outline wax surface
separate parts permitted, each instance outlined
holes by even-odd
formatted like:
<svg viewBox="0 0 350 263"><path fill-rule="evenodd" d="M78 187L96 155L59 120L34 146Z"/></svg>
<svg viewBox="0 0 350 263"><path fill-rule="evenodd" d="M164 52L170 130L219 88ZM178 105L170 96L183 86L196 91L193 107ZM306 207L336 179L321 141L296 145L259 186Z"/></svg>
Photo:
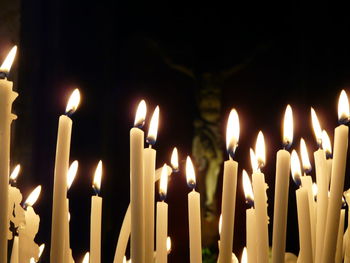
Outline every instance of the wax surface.
<svg viewBox="0 0 350 263"><path fill-rule="evenodd" d="M189 231L190 253L190 263L201 263L202 261L202 256L201 233L201 227L200 204L200 195L199 193L195 191L191 191L188 195L188 205L189 227Z"/></svg>
<svg viewBox="0 0 350 263"><path fill-rule="evenodd" d="M246 241L247 249L248 263L256 263L257 261L257 256L256 252L257 248L256 227L256 220L255 209L251 208L246 210L246 235L247 243Z"/></svg>
<svg viewBox="0 0 350 263"><path fill-rule="evenodd" d="M98 196L92 196L91 201L91 214L90 235L90 263L100 263L101 259L101 233L102 211L102 198Z"/></svg>
<svg viewBox="0 0 350 263"><path fill-rule="evenodd" d="M157 202L157 216L156 247L156 263L166 263L167 261L167 251L166 242L168 230L168 205L164 202Z"/></svg>

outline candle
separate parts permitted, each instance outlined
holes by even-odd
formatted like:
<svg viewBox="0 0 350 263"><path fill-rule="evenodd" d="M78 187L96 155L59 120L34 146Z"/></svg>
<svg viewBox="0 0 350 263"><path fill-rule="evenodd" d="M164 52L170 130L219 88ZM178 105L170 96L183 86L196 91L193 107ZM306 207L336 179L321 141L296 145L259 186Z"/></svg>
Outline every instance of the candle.
<svg viewBox="0 0 350 263"><path fill-rule="evenodd" d="M236 149L238 145L239 135L239 118L236 110L232 109L229 116L227 125L226 138L226 143L227 151L229 155L229 160L224 162L223 188L222 193L222 205L221 209L222 217L222 229L220 239L219 258L218 263L231 263L232 257L232 249L234 229L234 223L235 209L236 197L237 177L238 163L232 159L234 155Z"/></svg>
<svg viewBox="0 0 350 263"><path fill-rule="evenodd" d="M202 263L202 256L201 233L201 225L200 202L200 194L195 191L196 181L194 168L191 160L189 155L186 160L186 170L187 184L192 190L188 195L188 206L189 232L190 254L190 263Z"/></svg>
<svg viewBox="0 0 350 263"><path fill-rule="evenodd" d="M287 221L288 201L289 185L290 163L290 154L287 150L283 149L277 152L276 159L276 173L275 192L273 228L272 249L272 262L277 263L284 262L286 241L286 231ZM292 109L289 104L285 111L284 119L283 140L284 148L288 148L291 146L293 138L293 120Z"/></svg>
<svg viewBox="0 0 350 263"><path fill-rule="evenodd" d="M10 146L11 124L12 120L16 119L16 115L11 113L12 104L18 94L12 90L13 83L7 80L7 77L16 54L17 47L15 45L11 50L0 68L0 139L0 213L0 262L7 262L8 224L8 184L9 176L10 154Z"/></svg>
<svg viewBox="0 0 350 263"><path fill-rule="evenodd" d="M256 229L256 219L254 205L254 196L250 180L248 175L246 171L244 170L243 169L242 175L242 179L244 192L246 200L246 202L252 207L248 209L246 209L246 241L247 259L249 263L256 263L257 261L256 246L257 248Z"/></svg>
<svg viewBox="0 0 350 263"><path fill-rule="evenodd" d="M35 212L33 208L34 203L36 202L40 194L41 190L41 186L37 186L28 197L23 206L26 207L25 216L25 224L22 224L18 229L19 238L18 239L19 262L29 262L32 257L38 261L39 247L34 241L36 235L39 229L40 218Z"/></svg>
<svg viewBox="0 0 350 263"><path fill-rule="evenodd" d="M70 199L66 198L66 211L64 231L65 231L64 249L65 253L65 262L73 262L72 253L70 246L70 229L69 222L70 224L69 207L69 200ZM78 168L78 161L73 161L68 170L67 177L67 193L70 188L75 178Z"/></svg>
<svg viewBox="0 0 350 263"><path fill-rule="evenodd" d="M154 208L155 184L154 182L155 176L156 150L152 149L152 146L156 143L158 125L159 113L159 107L157 106L154 112L150 122L149 131L145 142L149 143L149 148L144 149L144 194L145 232L145 263L153 263L154 253Z"/></svg>
<svg viewBox="0 0 350 263"><path fill-rule="evenodd" d="M335 263L341 263L343 260L343 236L344 232L345 216L345 209L341 209L340 220L338 232L337 236L336 253L335 259Z"/></svg>
<svg viewBox="0 0 350 263"><path fill-rule="evenodd" d="M348 143L348 135L349 131L348 127L343 124L340 124L335 130L334 135L334 153L333 157L331 181L329 202L328 206L325 236L324 241L324 247L322 261L323 263L334 262L335 258L337 234L338 233L342 196L344 185L345 172ZM338 114L340 123L343 123L347 122L349 117L349 103L344 89L341 93L338 106Z"/></svg>
<svg viewBox="0 0 350 263"><path fill-rule="evenodd" d="M252 176L253 180L253 187L255 199L254 205L255 205L257 237L257 257L259 260L259 262L266 263L268 262L269 239L268 234L268 226L267 203L267 194L266 196L267 185L265 182L264 174L259 169L265 165L265 146L263 134L261 131L259 131L256 144L256 150L255 148L257 162L256 167L257 165L258 169L254 171Z"/></svg>
<svg viewBox="0 0 350 263"><path fill-rule="evenodd" d="M131 216L131 259L135 262L145 262L144 233L144 173L144 132L139 128L143 127L146 114L146 104L143 99L139 104L136 114L134 126L130 131L130 194Z"/></svg>
<svg viewBox="0 0 350 263"><path fill-rule="evenodd" d="M72 126L72 121L68 116L76 110L80 100L80 94L78 89L75 89L72 94L67 104L66 111L66 115L61 115L59 119L58 132L57 139L54 178L53 200L52 213L51 243L50 254L50 263L60 263L64 262L64 237L65 233L64 229L65 223L64 223L67 219L66 212L67 206L66 202L67 180L67 176L69 160L70 146Z"/></svg>
<svg viewBox="0 0 350 263"><path fill-rule="evenodd" d="M167 171L167 167L165 163L162 169L162 172L159 185L159 193L161 201L157 203L157 214L156 245L156 263L167 263L167 244L168 222L168 205L164 201L166 197L167 191L168 176Z"/></svg>
<svg viewBox="0 0 350 263"><path fill-rule="evenodd" d="M291 166L292 176L294 181L300 188L296 192L297 207L299 234L299 238L300 250L299 254L298 261L303 262L313 262L312 243L311 226L310 221L309 202L307 189L301 185L301 174L300 161L298 156L295 150L293 150L291 156Z"/></svg>
<svg viewBox="0 0 350 263"><path fill-rule="evenodd" d="M93 184L93 188L95 191L96 195L91 197L91 212L90 235L90 263L99 263L101 260L101 232L102 210L102 198L98 196L101 188L102 170L102 161L100 160L97 166L94 177Z"/></svg>

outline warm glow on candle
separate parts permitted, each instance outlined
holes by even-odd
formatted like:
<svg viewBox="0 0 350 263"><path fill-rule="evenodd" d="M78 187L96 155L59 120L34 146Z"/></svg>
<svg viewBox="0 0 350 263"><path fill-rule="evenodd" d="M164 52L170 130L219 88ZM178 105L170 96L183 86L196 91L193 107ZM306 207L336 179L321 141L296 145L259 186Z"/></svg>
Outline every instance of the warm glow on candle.
<svg viewBox="0 0 350 263"><path fill-rule="evenodd" d="M175 146L172 152L171 159L171 165L173 169L173 170L177 171L179 169L178 156L178 151L176 147Z"/></svg>
<svg viewBox="0 0 350 263"><path fill-rule="evenodd" d="M144 124L146 116L147 110L146 104L144 100L141 100L139 104L137 109L134 123L134 127L137 127L142 128Z"/></svg>
<svg viewBox="0 0 350 263"><path fill-rule="evenodd" d="M287 148L291 146L293 139L293 116L292 109L290 105L287 105L285 112L284 118L283 133L283 143Z"/></svg>
<svg viewBox="0 0 350 263"><path fill-rule="evenodd" d="M242 174L243 189L244 191L245 197L248 203L253 203L254 201L254 196L250 179L247 172L243 169Z"/></svg>
<svg viewBox="0 0 350 263"><path fill-rule="evenodd" d="M311 114L312 124L314 132L315 137L318 145L320 146L322 142L322 130L316 113L314 109L311 106Z"/></svg>
<svg viewBox="0 0 350 263"><path fill-rule="evenodd" d="M301 167L299 158L297 152L294 150L293 149L291 156L291 171L294 182L299 186L300 186L301 182Z"/></svg>
<svg viewBox="0 0 350 263"><path fill-rule="evenodd" d="M350 113L349 112L349 103L347 95L345 91L343 90L342 90L339 98L338 107L338 119L341 123L348 122Z"/></svg>
<svg viewBox="0 0 350 263"><path fill-rule="evenodd" d="M159 185L159 191L160 197L162 201L165 200L167 193L168 175L167 170L167 166L168 165L164 164L161 171L161 175Z"/></svg>
<svg viewBox="0 0 350 263"><path fill-rule="evenodd" d="M159 118L159 107L158 105L155 109L150 122L149 130L148 135L146 139L147 143L154 145L156 141L157 137L158 126Z"/></svg>
<svg viewBox="0 0 350 263"><path fill-rule="evenodd" d="M17 46L15 45L10 51L5 59L3 63L0 67L0 72L4 72L8 73L10 70L16 55L17 50Z"/></svg>
<svg viewBox="0 0 350 263"><path fill-rule="evenodd" d="M171 239L168 235L166 242L167 252L167 254L170 254L172 245L171 243Z"/></svg>
<svg viewBox="0 0 350 263"><path fill-rule="evenodd" d="M89 263L90 259L89 252L87 252L84 257L82 263Z"/></svg>
<svg viewBox="0 0 350 263"><path fill-rule="evenodd" d="M186 161L186 177L188 186L193 189L195 188L196 184L195 172L193 164L191 159L188 155Z"/></svg>
<svg viewBox="0 0 350 263"><path fill-rule="evenodd" d="M238 145L240 130L239 119L237 111L234 109L232 109L229 115L228 122L227 121L226 139L226 143L227 151L232 158Z"/></svg>
<svg viewBox="0 0 350 263"><path fill-rule="evenodd" d="M75 112L80 102L80 94L79 89L74 89L74 90L71 95L68 101L66 108L66 114Z"/></svg>
<svg viewBox="0 0 350 263"><path fill-rule="evenodd" d="M67 175L67 189L69 190L74 180L77 173L78 167L78 161L76 160L70 165Z"/></svg>
<svg viewBox="0 0 350 263"><path fill-rule="evenodd" d="M318 192L318 188L316 183L313 183L312 186L312 190L314 198L316 197Z"/></svg>
<svg viewBox="0 0 350 263"><path fill-rule="evenodd" d="M311 171L312 167L311 166L307 149L306 144L303 138L301 138L300 143L300 150L302 162L302 166L305 173L307 174Z"/></svg>
<svg viewBox="0 0 350 263"><path fill-rule="evenodd" d="M20 170L20 164L17 164L13 171L12 172L10 176L10 180L15 181L16 181L17 178L19 174Z"/></svg>
<svg viewBox="0 0 350 263"><path fill-rule="evenodd" d="M327 157L331 156L332 154L332 148L330 139L326 131L324 129L322 132L322 147L326 153Z"/></svg>
<svg viewBox="0 0 350 263"><path fill-rule="evenodd" d="M241 262L242 263L248 263L247 252L247 250L245 246L242 253Z"/></svg>
<svg viewBox="0 0 350 263"><path fill-rule="evenodd" d="M27 206L33 206L35 202L36 202L39 197L41 190L41 185L40 185L36 187L31 193L26 200L24 204Z"/></svg>
<svg viewBox="0 0 350 263"><path fill-rule="evenodd" d="M219 221L218 230L219 228L219 235L221 235L222 225L222 214L220 214Z"/></svg>
<svg viewBox="0 0 350 263"><path fill-rule="evenodd" d="M250 149L250 156L251 164L253 172L254 174L254 172L258 172L259 171L259 167L258 162L254 151L251 147Z"/></svg>
<svg viewBox="0 0 350 263"><path fill-rule="evenodd" d="M265 164L266 160L264 135L263 134L261 131L259 131L257 139L255 148L255 152L258 164L258 167L261 168L265 166Z"/></svg>
<svg viewBox="0 0 350 263"><path fill-rule="evenodd" d="M95 171L93 183L93 187L95 190L95 191L99 192L101 188L102 171L102 161L100 160L97 166Z"/></svg>

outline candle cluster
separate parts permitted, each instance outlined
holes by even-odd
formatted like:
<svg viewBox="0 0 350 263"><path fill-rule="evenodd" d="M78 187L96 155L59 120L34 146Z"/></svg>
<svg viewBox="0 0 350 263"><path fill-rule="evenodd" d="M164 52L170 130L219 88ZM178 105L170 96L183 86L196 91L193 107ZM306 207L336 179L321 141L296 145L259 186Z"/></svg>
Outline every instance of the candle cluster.
<svg viewBox="0 0 350 263"><path fill-rule="evenodd" d="M346 92L342 91L339 98L338 117L340 125L335 128L333 150L327 132L322 129L315 110L311 107L311 119L318 149L314 154L316 183L311 179L312 169L305 140L300 138L300 160L298 152L294 149L290 152L293 142L293 113L290 104L286 107L283 125L283 148L276 153L276 164L272 242L272 263L279 263L288 260L292 262L319 262L323 263L336 262L350 262L350 233L349 227L344 234L346 213L342 203L350 203L350 189L343 193L347 155L349 128L345 125L350 121L349 104ZM165 163L162 168L156 169L156 145L160 111L157 105L150 120L148 133L146 137L143 129L147 115L146 101L142 100L138 105L133 126L130 130L130 203L121 228L115 252L114 263L166 263L171 249L171 242L168 236L168 205L166 201L169 175L179 172L178 151L175 147L171 156L170 166ZM44 245L39 246L33 241L39 229L40 219L33 207L41 192L41 186L37 186L23 203L22 194L16 186L16 180L20 170L19 164L9 177L11 123L16 117L11 111L13 102L18 94L12 91L12 83L7 78L16 53L14 46L0 68L0 169L0 262L7 262L8 240L12 240L10 263L31 263L39 261ZM78 169L78 162L74 161L69 167L72 121L71 116L77 109L80 99L79 90L75 89L68 101L65 113L59 117L57 137L54 177L50 259L51 263L74 262L70 246L69 211L69 200L66 193L72 184ZM251 180L247 171L242 169L243 188L248 206L246 210L246 246L242 253L241 262L269 263L268 201L266 192L268 188L263 171L266 161L265 141L263 132L259 130L255 147L250 149L251 173ZM226 139L227 159L224 163L221 213L219 226L218 263L229 263L238 262L237 256L233 254L237 181L239 165L234 159L240 136L239 114L232 108L227 122ZM190 190L188 194L188 214L190 263L202 263L202 249L200 195L196 190L196 173L191 158L186 156L186 179ZM85 254L82 263L101 263L101 229L103 200L100 196L102 173L102 161L98 161L92 185L96 195L91 197L90 251ZM285 253L290 173L298 188L295 193L297 204L300 252L297 256ZM126 252L130 236L130 260L126 259ZM155 202L157 180L159 183L159 201Z"/></svg>

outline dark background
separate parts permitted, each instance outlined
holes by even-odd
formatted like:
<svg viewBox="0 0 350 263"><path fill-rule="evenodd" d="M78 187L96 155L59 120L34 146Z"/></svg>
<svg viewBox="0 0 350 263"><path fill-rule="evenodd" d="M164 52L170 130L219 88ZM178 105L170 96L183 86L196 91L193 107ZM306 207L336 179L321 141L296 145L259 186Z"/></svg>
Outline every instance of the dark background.
<svg viewBox="0 0 350 263"><path fill-rule="evenodd" d="M118 234L129 200L129 161L128 134L133 122L136 106L141 98L146 99L150 113L156 105L160 105L161 113L157 151L157 168L169 160L172 147L177 146L183 161L190 154L193 132L192 122L196 115L195 100L196 81L174 70L165 63L164 57L170 56L173 61L192 69L198 75L207 72L216 72L244 64L243 68L226 80L222 87L222 131L224 135L226 118L232 106L238 110L241 122L240 144L236 155L241 169L250 169L248 150L254 143L259 130L264 131L267 147L267 164L264 170L268 186L270 226L272 230L275 153L281 146L281 127L283 114L286 104L292 104L295 120L295 138L293 148L299 147L299 140L302 135L308 144L310 156L317 147L312 132L310 117L310 105L315 108L323 126L333 138L333 129L337 124L337 103L340 90L348 88L350 77L350 53L349 22L347 9L320 3L289 2L285 4L254 3L210 3L166 2L102 1L34 0L21 2L21 18L20 41L1 47L1 59L13 44L19 44L19 54L13 70L18 70L17 89L20 95L14 104L14 112L19 116L14 125L11 164L21 163L24 168L17 182L25 197L38 183L43 186L42 196L34 208L42 217L37 242L48 244L42 260L48 263L54 163L58 117L64 112L67 99L74 88L78 86L82 95L81 105L73 116L73 129L71 151L71 160L80 160L79 173L69 193L71 217L71 245L76 262L80 262L83 255L89 248L90 197L93 193L91 186L94 170L100 158L104 163L104 175L102 181L103 213L102 262L112 262ZM169 262L188 262L187 188L184 172L173 176L169 186L169 232L174 246ZM240 257L244 244L245 204L239 176L237 195L235 234L233 251ZM295 198L295 185L291 180L287 240L287 250L297 254L298 244ZM345 188L349 187L348 175ZM221 193L221 183L217 192Z"/></svg>

